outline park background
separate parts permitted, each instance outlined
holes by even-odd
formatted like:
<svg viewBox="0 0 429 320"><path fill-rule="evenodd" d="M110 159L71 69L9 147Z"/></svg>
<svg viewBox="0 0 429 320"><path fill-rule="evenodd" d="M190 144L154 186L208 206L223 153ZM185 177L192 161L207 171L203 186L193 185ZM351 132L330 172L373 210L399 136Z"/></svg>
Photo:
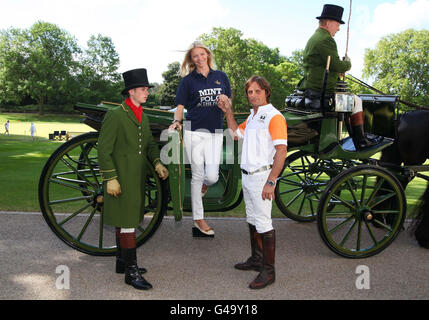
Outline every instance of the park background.
<svg viewBox="0 0 429 320"><path fill-rule="evenodd" d="M155 85L146 107L173 106L175 94L180 78L177 72L185 51L191 42L199 38L213 50L218 68L228 74L232 86L234 103L237 111L249 110L242 90L245 79L255 73L265 76L273 87L273 104L280 109L284 104L284 98L293 91L302 74L302 48L317 27L316 16L320 15L324 1L281 1L269 0L262 3L254 1L190 0L181 1L97 0L87 1L7 0L2 2L0 17L0 125L10 120L10 135L0 135L0 210L19 211L38 211L37 185L41 170L48 157L63 141L48 141L48 134L58 130L87 132L92 130L80 122L81 117L72 110L76 101L96 104L103 100L119 102L122 85L121 73L129 69L144 67L148 69L149 80ZM429 105L429 0L414 0L376 1L362 0L353 2L349 36L349 54L353 65L350 74L363 79L387 94L401 95L403 100L422 105ZM421 181L416 181L407 190L408 203L411 208L426 185ZM337 42L340 56L345 54L347 27L346 23L335 38ZM343 20L348 21L350 1L339 0L334 3L344 7ZM348 83L354 93L370 93L367 89ZM29 132L31 122L36 123L37 137L34 142ZM244 215L243 207L237 207L230 215ZM400 105L403 111L409 110L406 106ZM281 215L276 208L274 215Z"/></svg>

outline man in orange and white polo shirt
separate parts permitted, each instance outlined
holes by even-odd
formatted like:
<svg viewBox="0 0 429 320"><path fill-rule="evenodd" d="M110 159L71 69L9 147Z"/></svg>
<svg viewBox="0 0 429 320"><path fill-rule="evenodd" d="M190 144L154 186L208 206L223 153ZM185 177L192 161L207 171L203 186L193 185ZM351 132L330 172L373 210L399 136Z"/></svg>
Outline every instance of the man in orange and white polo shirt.
<svg viewBox="0 0 429 320"><path fill-rule="evenodd" d="M271 92L270 84L263 77L253 76L246 82L245 89L247 98L252 107L250 115L242 124L238 125L233 114L231 102L227 96L223 95L219 97L218 105L225 113L229 129L231 129L235 139L242 138L243 142L241 161L243 194L246 208L246 215L250 233L251 247L251 256L244 262L236 264L235 268L241 270L253 270L261 272L248 286L252 289L260 289L274 282L275 276L274 262L275 258L275 231L272 224L271 212L276 180L281 173L287 153L287 127L285 118L273 105L269 103Z"/></svg>

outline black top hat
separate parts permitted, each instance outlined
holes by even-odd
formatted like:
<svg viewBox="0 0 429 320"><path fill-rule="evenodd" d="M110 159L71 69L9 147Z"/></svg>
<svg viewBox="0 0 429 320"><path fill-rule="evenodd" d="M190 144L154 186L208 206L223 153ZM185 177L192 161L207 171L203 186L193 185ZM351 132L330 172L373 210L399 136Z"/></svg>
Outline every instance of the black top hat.
<svg viewBox="0 0 429 320"><path fill-rule="evenodd" d="M125 87L126 88L121 91L122 95L127 95L128 91L129 90L140 87L147 87L151 88L155 86L150 85L148 79L147 74L147 70L143 68L139 68L141 69L135 69L127 71L122 74L124 81Z"/></svg>
<svg viewBox="0 0 429 320"><path fill-rule="evenodd" d="M344 24L345 22L341 21L344 9L341 7L336 5L326 4L325 4L323 8L323 10L321 16L315 18L318 19L327 19L334 20L340 23L340 24Z"/></svg>

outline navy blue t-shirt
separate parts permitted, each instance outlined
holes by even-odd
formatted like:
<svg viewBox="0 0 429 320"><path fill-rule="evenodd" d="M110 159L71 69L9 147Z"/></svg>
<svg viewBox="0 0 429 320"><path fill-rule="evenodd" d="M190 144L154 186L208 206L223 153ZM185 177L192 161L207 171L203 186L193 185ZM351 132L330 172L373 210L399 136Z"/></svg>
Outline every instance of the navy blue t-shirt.
<svg viewBox="0 0 429 320"><path fill-rule="evenodd" d="M191 129L185 125L185 129L194 131L200 129L206 129L215 134L215 129L223 129L223 112L218 106L216 99L221 93L231 98L231 92L229 80L224 72L210 69L207 78L200 74L195 70L183 78L180 83L177 92L175 100L175 105L184 105L187 110L186 120L191 122Z"/></svg>

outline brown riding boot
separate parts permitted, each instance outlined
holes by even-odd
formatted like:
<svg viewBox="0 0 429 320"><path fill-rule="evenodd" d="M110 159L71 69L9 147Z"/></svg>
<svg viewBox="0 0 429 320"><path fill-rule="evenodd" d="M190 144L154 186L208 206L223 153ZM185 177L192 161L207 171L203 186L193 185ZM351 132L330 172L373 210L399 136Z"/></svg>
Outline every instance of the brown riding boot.
<svg viewBox="0 0 429 320"><path fill-rule="evenodd" d="M249 284L249 288L254 289L261 289L265 287L270 284L274 283L275 279L275 270L274 266L275 260L275 230L271 230L271 231L261 234L262 240L263 264L262 269L259 274L254 281Z"/></svg>
<svg viewBox="0 0 429 320"><path fill-rule="evenodd" d="M239 270L248 270L261 271L263 263L262 262L262 240L260 234L256 230L255 226L248 224L249 228L250 235L251 251L251 256L244 262L238 263L233 267Z"/></svg>

